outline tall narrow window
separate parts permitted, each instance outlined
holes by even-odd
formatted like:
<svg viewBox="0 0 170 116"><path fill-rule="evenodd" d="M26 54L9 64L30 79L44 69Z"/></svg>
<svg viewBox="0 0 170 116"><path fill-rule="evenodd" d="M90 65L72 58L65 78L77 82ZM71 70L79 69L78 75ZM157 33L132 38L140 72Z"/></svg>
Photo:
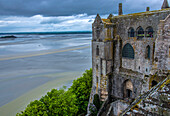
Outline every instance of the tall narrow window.
<svg viewBox="0 0 170 116"><path fill-rule="evenodd" d="M96 77L96 84L98 84L98 77Z"/></svg>
<svg viewBox="0 0 170 116"><path fill-rule="evenodd" d="M98 65L96 65L96 71L98 71Z"/></svg>
<svg viewBox="0 0 170 116"><path fill-rule="evenodd" d="M102 65L103 65L102 59L101 58L100 63L101 75L103 75L103 69Z"/></svg>
<svg viewBox="0 0 170 116"><path fill-rule="evenodd" d="M147 29L146 27L146 37L148 37L152 38L153 36L153 34L154 32L152 27L148 27Z"/></svg>
<svg viewBox="0 0 170 116"><path fill-rule="evenodd" d="M100 27L97 27L96 30L96 34L98 40L100 36Z"/></svg>
<svg viewBox="0 0 170 116"><path fill-rule="evenodd" d="M96 56L99 56L99 48L97 44L96 52Z"/></svg>
<svg viewBox="0 0 170 116"><path fill-rule="evenodd" d="M138 27L137 32L137 39L140 39L144 37L144 31L142 27Z"/></svg>
<svg viewBox="0 0 170 116"><path fill-rule="evenodd" d="M128 37L135 37L135 32L133 28L131 26L128 31Z"/></svg>
<svg viewBox="0 0 170 116"><path fill-rule="evenodd" d="M146 48L146 53L145 57L146 59L150 59L150 47L149 44Z"/></svg>
<svg viewBox="0 0 170 116"><path fill-rule="evenodd" d="M134 50L132 46L128 43L123 47L122 53L122 57L132 59L134 59Z"/></svg>

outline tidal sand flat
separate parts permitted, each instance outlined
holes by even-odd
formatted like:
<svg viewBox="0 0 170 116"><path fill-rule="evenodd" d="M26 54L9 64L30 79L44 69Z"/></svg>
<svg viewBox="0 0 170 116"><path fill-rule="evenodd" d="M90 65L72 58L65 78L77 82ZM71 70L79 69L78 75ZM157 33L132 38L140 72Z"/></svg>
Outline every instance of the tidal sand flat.
<svg viewBox="0 0 170 116"><path fill-rule="evenodd" d="M0 114L5 115L13 115L17 112L24 109L29 102L33 100L38 99L48 91L49 91L53 88L57 88L62 86L65 84L70 85L73 79L80 77L83 72L87 69L91 68L91 50L90 48L91 34L61 34L59 35L14 35L19 37L14 40L0 41L0 93L1 91L0 98Z"/></svg>
<svg viewBox="0 0 170 116"><path fill-rule="evenodd" d="M15 114L25 109L25 108L29 103L29 102L40 98L53 88L59 88L63 86L68 86L69 88L70 84L71 86L72 80L76 79L76 78L81 76L83 72L68 72L64 73L59 73L47 75L45 76L50 76L52 75L56 77L56 79L48 82L35 88L28 92L17 98L11 102L7 104L2 106L1 108L0 106L0 112L1 116L15 116Z"/></svg>

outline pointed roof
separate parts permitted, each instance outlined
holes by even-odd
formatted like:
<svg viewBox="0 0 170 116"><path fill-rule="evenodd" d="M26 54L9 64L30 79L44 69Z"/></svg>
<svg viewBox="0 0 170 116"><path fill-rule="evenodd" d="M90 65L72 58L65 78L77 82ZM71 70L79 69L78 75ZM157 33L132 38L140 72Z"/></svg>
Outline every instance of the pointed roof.
<svg viewBox="0 0 170 116"><path fill-rule="evenodd" d="M163 4L161 8L162 9L170 8L169 7L169 5L167 0L164 0Z"/></svg>
<svg viewBox="0 0 170 116"><path fill-rule="evenodd" d="M115 15L110 14L107 19L109 19L113 17Z"/></svg>
<svg viewBox="0 0 170 116"><path fill-rule="evenodd" d="M99 14L97 14L97 15L94 22L98 23L102 23L102 20Z"/></svg>

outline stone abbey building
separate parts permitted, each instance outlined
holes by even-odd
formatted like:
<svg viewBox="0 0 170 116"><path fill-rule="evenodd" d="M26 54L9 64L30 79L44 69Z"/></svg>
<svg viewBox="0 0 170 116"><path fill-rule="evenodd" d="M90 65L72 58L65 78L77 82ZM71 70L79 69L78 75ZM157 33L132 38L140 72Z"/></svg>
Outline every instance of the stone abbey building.
<svg viewBox="0 0 170 116"><path fill-rule="evenodd" d="M170 9L167 0L164 0L161 10L149 11L149 7L147 7L145 12L130 14L123 15L122 4L119 4L119 15L114 17L111 13L107 19L101 19L98 13L92 27L93 34L92 43L92 58L93 80L93 85L90 98L89 103L93 103L93 95L98 94L101 101L105 101L97 115L112 115L114 116L119 115L129 106L130 106L135 99L139 98L139 96L144 94L152 88L157 85L161 83L164 79L168 78L166 81L170 82L168 76L170 72ZM158 89L155 89L151 92L155 95L149 96L151 100L145 99L146 97L141 99L138 105L134 105L138 110L135 114L135 110L131 111L127 110L126 115L144 115L149 115L149 113L154 116L159 115L158 106L152 103L144 103L148 101L152 102L155 99L159 101L159 93ZM165 104L168 107L163 107L162 109L166 114L170 113L170 104L169 97ZM165 93L170 93L170 86L166 82L166 90L169 88Z"/></svg>

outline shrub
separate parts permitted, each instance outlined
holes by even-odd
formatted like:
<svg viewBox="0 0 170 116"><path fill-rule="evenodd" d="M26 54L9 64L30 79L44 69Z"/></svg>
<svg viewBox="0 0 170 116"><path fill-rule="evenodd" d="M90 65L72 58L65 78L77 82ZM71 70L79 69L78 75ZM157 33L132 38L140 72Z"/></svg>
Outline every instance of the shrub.
<svg viewBox="0 0 170 116"><path fill-rule="evenodd" d="M98 94L95 94L94 96L93 103L96 107L97 109L98 112L100 108L100 99Z"/></svg>
<svg viewBox="0 0 170 116"><path fill-rule="evenodd" d="M43 96L40 100L36 100L30 103L24 111L19 114L18 112L17 116L54 116L59 115L59 116L63 115L65 116L70 115L68 116L73 116L77 114L78 108L75 104L76 102L76 96L69 91L65 91L64 89L56 90L58 89L52 89L51 92L48 92L47 95Z"/></svg>

